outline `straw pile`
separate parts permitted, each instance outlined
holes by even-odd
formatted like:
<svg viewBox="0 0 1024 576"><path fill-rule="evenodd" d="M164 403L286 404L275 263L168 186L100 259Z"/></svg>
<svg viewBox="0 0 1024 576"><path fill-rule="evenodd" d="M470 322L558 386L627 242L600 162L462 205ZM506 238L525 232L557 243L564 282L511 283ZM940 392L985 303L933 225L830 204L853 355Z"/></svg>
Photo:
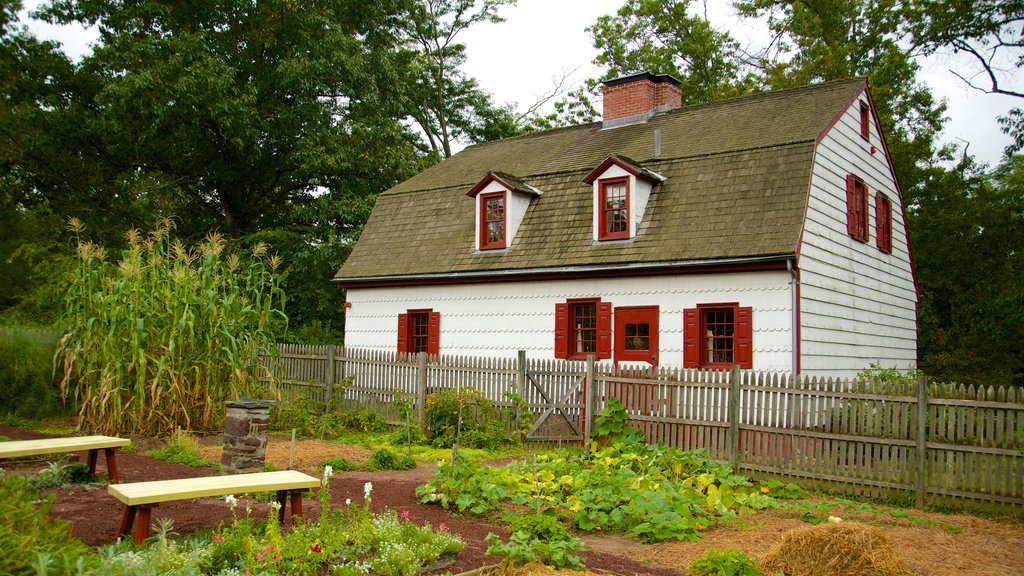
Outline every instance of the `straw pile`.
<svg viewBox="0 0 1024 576"><path fill-rule="evenodd" d="M781 543L770 551L762 560L762 567L768 575L780 572L789 576L910 576L888 539L880 529L854 522L833 523L791 530L785 534Z"/></svg>

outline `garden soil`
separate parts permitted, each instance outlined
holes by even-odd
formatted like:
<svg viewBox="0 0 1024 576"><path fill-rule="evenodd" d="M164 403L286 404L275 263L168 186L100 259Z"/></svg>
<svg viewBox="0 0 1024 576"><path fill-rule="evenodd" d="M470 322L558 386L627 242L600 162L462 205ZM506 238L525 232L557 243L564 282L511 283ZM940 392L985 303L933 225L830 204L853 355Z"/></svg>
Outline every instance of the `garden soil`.
<svg viewBox="0 0 1024 576"><path fill-rule="evenodd" d="M884 532L909 573L915 576L1024 576L1024 522L1006 518L985 519L972 516L919 513L915 514L956 529L867 516L844 518L876 526ZM581 535L591 548L584 556L589 570L598 574L684 576L689 563L709 549L736 548L759 560L781 543L788 532L807 527L793 512L763 512L742 522L721 525L708 531L699 543L677 542L647 545L616 535ZM343 506L346 499L361 503L365 482L373 482L372 509L408 510L412 521L446 527L463 538L467 545L453 562L437 568L440 572L460 573L495 563L497 558L485 556L483 539L489 531L508 536L496 525L449 513L436 505L421 505L413 493L416 486L432 478L431 465L421 464L411 471L336 472L331 481L332 506ZM73 535L91 546L114 542L123 506L100 486L77 485L57 490L52 514L70 522ZM289 438L271 436L266 459L280 469L286 469L291 457L294 469L319 475L318 464L329 458L342 457L354 462L365 461L371 454L363 448L306 440L298 441L292 454ZM221 520L231 519L231 512L221 498L164 502L154 509L154 518L172 518L174 532L181 534L214 529ZM163 462L136 452L118 452L118 466L123 482L207 476L216 473L209 468L195 468ZM2 463L8 473L31 473L47 466L45 461ZM48 435L0 425L0 435L13 439L41 438ZM251 500L242 500L258 518L267 515L267 504ZM319 516L319 503L315 498L304 501L304 510L311 519ZM216 461L220 458L216 447L203 448L203 458ZM151 442L136 441L136 445L148 448L157 447ZM105 461L99 457L100 474L105 473ZM84 462L85 452L77 456Z"/></svg>

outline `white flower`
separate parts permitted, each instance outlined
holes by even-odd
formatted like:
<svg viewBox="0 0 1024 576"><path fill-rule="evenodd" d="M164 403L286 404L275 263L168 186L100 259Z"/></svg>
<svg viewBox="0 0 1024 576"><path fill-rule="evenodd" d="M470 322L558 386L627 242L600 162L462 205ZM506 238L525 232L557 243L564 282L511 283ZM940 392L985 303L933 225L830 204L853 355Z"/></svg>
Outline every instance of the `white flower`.
<svg viewBox="0 0 1024 576"><path fill-rule="evenodd" d="M237 507L237 499L234 495L230 494L225 497L225 501L230 507L233 510Z"/></svg>
<svg viewBox="0 0 1024 576"><path fill-rule="evenodd" d="M281 508L281 504L277 501L272 501L269 503L269 507L273 510L277 510Z"/></svg>
<svg viewBox="0 0 1024 576"><path fill-rule="evenodd" d="M327 465L324 467L323 476L325 480L326 480L332 477L333 473L333 469L331 465Z"/></svg>
<svg viewBox="0 0 1024 576"><path fill-rule="evenodd" d="M366 499L370 499L370 495L371 495L373 487L371 482L367 481L364 485L364 498Z"/></svg>
<svg viewBox="0 0 1024 576"><path fill-rule="evenodd" d="M350 498L346 498L345 500L345 504L346 506L351 505L351 500Z"/></svg>

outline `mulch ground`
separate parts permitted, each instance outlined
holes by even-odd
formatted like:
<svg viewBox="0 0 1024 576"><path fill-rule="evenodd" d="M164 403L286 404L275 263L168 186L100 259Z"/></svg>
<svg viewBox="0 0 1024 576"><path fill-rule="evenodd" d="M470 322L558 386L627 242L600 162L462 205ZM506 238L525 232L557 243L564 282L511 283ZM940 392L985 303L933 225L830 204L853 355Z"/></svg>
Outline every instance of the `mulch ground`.
<svg viewBox="0 0 1024 576"><path fill-rule="evenodd" d="M1024 576L1024 522L1007 518L987 519L964 515L943 515L913 511L915 515L959 528L956 533L942 527L873 518L845 518L868 522L882 528L910 573L916 576ZM727 524L709 530L699 543L677 542L647 545L616 535L582 535L592 549L584 554L588 569L599 574L670 576L685 576L685 566L709 549L736 548L756 558L764 557L790 530L807 526L791 512L767 512L742 523ZM336 472L331 481L332 506L343 506L346 499L362 503L364 482L373 482L372 507L376 512L391 509L408 512L413 522L435 526L445 523L450 531L461 536L467 545L453 563L440 569L455 574L497 562L496 558L485 556L484 537L490 532L508 536L499 526L450 513L435 505L421 505L414 494L415 487L432 478L430 465L423 464L411 471ZM101 487L79 485L57 490L53 514L70 522L74 536L93 546L114 542L118 523L123 506ZM363 448L307 440L298 442L293 452L289 439L271 435L266 459L283 470L291 459L294 468L319 476L319 464L326 459L340 456L358 463L371 455ZM231 520L231 511L220 497L162 503L153 512L155 518L172 518L175 532L182 534L215 528L221 520ZM123 482L130 482L215 475L212 469L187 467L156 460L141 453L118 452L118 464ZM0 426L0 434L16 440L47 437L37 432ZM7 472L35 472L47 465L43 461L15 464L2 463ZM319 502L308 498L304 503L304 510L309 518L319 517ZM251 505L254 517L266 517L267 505L257 501L242 502ZM211 446L203 449L203 458L219 460L218 448ZM157 446L152 442L137 441L145 449ZM105 461L99 457L99 473L105 474ZM85 462L85 452L77 456Z"/></svg>

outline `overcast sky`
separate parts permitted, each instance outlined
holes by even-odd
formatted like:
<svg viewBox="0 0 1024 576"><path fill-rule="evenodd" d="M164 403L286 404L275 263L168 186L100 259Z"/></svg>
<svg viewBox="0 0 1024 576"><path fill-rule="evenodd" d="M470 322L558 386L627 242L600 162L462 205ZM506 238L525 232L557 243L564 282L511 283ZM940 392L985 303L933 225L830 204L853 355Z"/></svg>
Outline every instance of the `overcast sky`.
<svg viewBox="0 0 1024 576"><path fill-rule="evenodd" d="M519 0L517 6L504 6L500 12L508 21L498 24L481 24L464 32L458 39L466 44L469 58L464 70L500 103L516 103L522 110L537 101L540 96L551 90L557 80L569 72L572 86L577 86L590 77L601 76L601 71L591 63L596 54L589 35L583 30L603 14L612 13L622 4L622 0ZM997 162L1009 140L999 129L995 119L1015 105L1024 105L1019 99L982 93L972 90L948 71L953 64L947 56L933 58L924 63L919 79L931 88L936 97L948 99L948 111L943 140L969 146L969 151L980 160L993 164ZM739 18L726 0L709 0L708 17L715 26L726 29L746 48L755 49L764 45L768 30L761 24ZM87 51L95 35L80 29L60 28L33 21L29 25L38 36L61 41L67 53L77 56ZM27 0L24 4L30 8L40 4L40 0Z"/></svg>

